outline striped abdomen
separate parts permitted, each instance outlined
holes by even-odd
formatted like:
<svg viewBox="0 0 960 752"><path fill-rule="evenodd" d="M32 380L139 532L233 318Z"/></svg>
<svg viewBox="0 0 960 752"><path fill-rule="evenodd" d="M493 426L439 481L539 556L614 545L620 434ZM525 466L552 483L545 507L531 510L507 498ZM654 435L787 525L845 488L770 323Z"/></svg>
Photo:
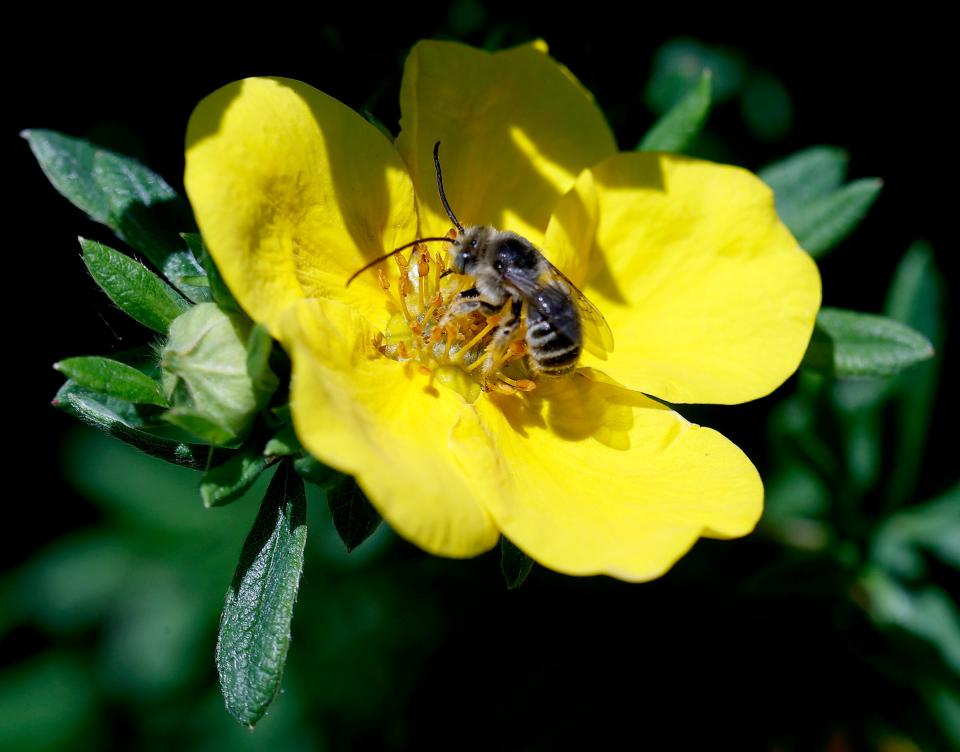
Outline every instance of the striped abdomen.
<svg viewBox="0 0 960 752"><path fill-rule="evenodd" d="M556 299L548 310L542 310L542 306L531 305L528 310L526 340L530 355L531 366L536 373L552 377L562 376L571 372L576 366L582 350L582 333L579 315L571 300L567 297L564 304L558 306Z"/></svg>

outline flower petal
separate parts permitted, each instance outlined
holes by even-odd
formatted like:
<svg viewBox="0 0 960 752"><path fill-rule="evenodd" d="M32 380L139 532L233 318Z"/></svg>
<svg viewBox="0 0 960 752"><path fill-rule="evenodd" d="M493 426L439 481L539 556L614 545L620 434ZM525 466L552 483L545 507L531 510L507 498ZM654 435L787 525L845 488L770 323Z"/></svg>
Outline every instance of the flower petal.
<svg viewBox="0 0 960 752"><path fill-rule="evenodd" d="M553 206L572 184L581 170L616 152L615 142L603 115L591 96L567 69L548 56L545 43L536 42L493 54L452 42L426 41L416 44L407 58L401 90L401 131L397 145L409 167L421 204L421 231L427 235L443 234L451 226L439 199L432 156L433 144L440 140L445 192L455 214L464 225L486 224L520 233L539 246Z"/></svg>
<svg viewBox="0 0 960 752"><path fill-rule="evenodd" d="M624 152L581 174L576 186L558 204L547 233L564 257L563 240L573 227L579 239L593 221L589 270L575 269L574 282L586 281L583 291L601 309L614 333L615 349L605 362L586 355L582 364L599 369L620 384L674 402L739 403L767 395L796 370L808 344L821 298L820 278L815 263L801 248L776 215L772 191L746 170L667 154Z"/></svg>
<svg viewBox="0 0 960 752"><path fill-rule="evenodd" d="M480 460L470 464L475 484L488 483L484 501L503 533L529 555L552 570L578 575L605 573L629 581L648 580L662 575L700 536L733 537L749 533L762 512L763 487L754 466L738 448L715 431L688 423L680 415L641 394L578 376L544 383L524 398L493 396L476 404L480 417L497 448L498 464L485 466L468 439L458 442L461 451Z"/></svg>
<svg viewBox="0 0 960 752"><path fill-rule="evenodd" d="M299 441L316 457L336 469L354 476L375 507L398 533L433 554L455 557L473 556L494 546L500 535L478 500L449 444L452 431L473 438L480 453L490 454L474 411L457 393L442 386L435 389L413 363L400 363L378 356L371 346L373 331L354 308L332 301L307 300L287 310L280 323L282 340L293 361L291 409Z"/></svg>
<svg viewBox="0 0 960 752"><path fill-rule="evenodd" d="M234 295L252 318L265 324L276 337L279 314L292 302L304 297L325 296L355 305L368 314L383 313L383 297L374 274L364 275L346 289L345 280L368 260L414 238L417 226L412 185L403 163L392 144L369 123L341 103L297 80L256 78L228 84L203 100L192 114L188 128L185 185L206 245Z"/></svg>

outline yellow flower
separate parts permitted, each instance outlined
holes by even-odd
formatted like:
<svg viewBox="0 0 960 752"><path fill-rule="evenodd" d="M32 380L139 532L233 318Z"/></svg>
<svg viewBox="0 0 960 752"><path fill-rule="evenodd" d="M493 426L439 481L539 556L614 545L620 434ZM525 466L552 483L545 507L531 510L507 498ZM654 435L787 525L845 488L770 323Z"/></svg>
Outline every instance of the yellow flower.
<svg viewBox="0 0 960 752"><path fill-rule="evenodd" d="M537 43L491 54L450 42L416 44L406 63L401 91L401 132L395 144L342 103L298 81L260 78L233 83L206 97L190 118L185 184L205 241L237 300L282 343L292 360L291 410L302 444L321 461L354 476L380 513L398 533L434 554L467 558L492 548L502 533L544 566L575 575L603 573L635 582L660 576L702 536L728 539L751 531L762 512L762 485L754 466L736 446L709 428L694 425L646 394L674 403L739 403L769 394L795 370L806 348L820 300L818 270L776 216L771 191L746 170L667 154L617 152L613 136L589 93ZM443 235L451 227L435 189L432 146L441 140L446 193L461 222L513 230L529 239L593 301L611 325L616 347L606 360L584 353L578 373L559 379L541 379L529 393L481 392L454 353L442 356L447 334L418 324L448 302L455 275L438 279L437 259L413 251L401 281L397 263L386 261L345 287L346 278L372 259L418 237Z"/></svg>

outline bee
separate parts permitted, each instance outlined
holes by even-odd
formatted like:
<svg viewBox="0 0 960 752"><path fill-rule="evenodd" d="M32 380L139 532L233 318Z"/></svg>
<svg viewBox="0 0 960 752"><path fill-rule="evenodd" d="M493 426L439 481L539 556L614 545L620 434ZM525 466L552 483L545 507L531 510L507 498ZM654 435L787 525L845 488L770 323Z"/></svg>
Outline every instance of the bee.
<svg viewBox="0 0 960 752"><path fill-rule="evenodd" d="M476 311L491 315L507 310L493 332L489 356L495 363L523 331L531 370L536 376L559 377L574 371L584 348L601 358L613 350L613 335L603 316L584 294L527 239L513 232L480 225L464 227L451 209L444 191L437 141L433 151L438 190L445 211L457 230L453 237L422 238L400 247L366 265L352 276L348 283L365 270L398 252L422 242L449 242L453 265L444 274L454 273L470 277L474 283L469 289L461 291L451 303L440 325Z"/></svg>

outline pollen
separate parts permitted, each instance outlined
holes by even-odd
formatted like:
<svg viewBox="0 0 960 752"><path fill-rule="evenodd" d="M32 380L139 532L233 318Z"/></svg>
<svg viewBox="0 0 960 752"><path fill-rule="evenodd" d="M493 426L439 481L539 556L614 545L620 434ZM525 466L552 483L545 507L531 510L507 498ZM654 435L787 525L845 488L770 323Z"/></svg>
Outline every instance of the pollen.
<svg viewBox="0 0 960 752"><path fill-rule="evenodd" d="M373 348L383 356L399 362L409 362L422 372L431 374L428 391L435 391L435 383L453 389L472 403L484 392L514 394L533 390L536 386L526 365L525 327L522 320L507 342L496 340L497 329L509 314L510 300L502 310L487 312L474 310L460 315L453 314L453 306L462 292L473 287L472 277L451 273L448 259L439 253L432 257L423 245L417 245L407 256L395 255L398 275L392 283L381 268L376 277L384 295L388 318L382 332L377 332L371 343Z"/></svg>

